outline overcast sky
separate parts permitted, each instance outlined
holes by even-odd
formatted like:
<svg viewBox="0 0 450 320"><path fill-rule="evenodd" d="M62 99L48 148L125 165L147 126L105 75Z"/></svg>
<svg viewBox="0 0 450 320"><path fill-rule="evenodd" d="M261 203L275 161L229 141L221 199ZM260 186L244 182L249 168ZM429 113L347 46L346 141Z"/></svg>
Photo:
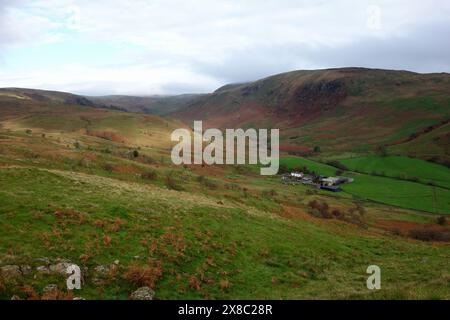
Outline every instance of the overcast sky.
<svg viewBox="0 0 450 320"><path fill-rule="evenodd" d="M76 0L0 0L0 87L26 87L57 90L93 95L112 94L172 94L198 92L209 92L226 83L249 81L273 74L299 69L311 69L350 66L402 69L420 72L450 72L450 1L444 0L329 1L249 0L166 0L160 1Z"/></svg>

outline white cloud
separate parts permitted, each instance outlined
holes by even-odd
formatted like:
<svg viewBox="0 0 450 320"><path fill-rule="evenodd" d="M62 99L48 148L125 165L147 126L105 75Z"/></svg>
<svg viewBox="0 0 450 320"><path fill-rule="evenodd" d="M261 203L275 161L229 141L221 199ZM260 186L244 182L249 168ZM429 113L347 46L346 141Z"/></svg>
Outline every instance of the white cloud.
<svg viewBox="0 0 450 320"><path fill-rule="evenodd" d="M442 36L449 31L450 2L437 0L427 1L414 0L312 1L254 0L240 1L218 0L213 1L189 0L124 1L114 0L47 0L31 1L21 0L6 8L3 22L6 26L0 33L0 40L6 43L24 46L52 41L67 41L68 33L73 32L87 41L118 46L124 49L116 63L108 66L92 66L91 61L73 68L70 61L58 61L65 66L55 71L21 70L29 86L47 85L59 89L105 93L111 92L162 93L166 90L186 84L186 88L207 91L224 82L237 82L297 68L333 67L345 64L428 71L450 71L450 61L444 62L438 48L443 46L443 53L448 51L442 41ZM379 9L380 15L376 29L369 22L374 7ZM17 78L18 70L7 79ZM0 79L2 85L7 81Z"/></svg>
<svg viewBox="0 0 450 320"><path fill-rule="evenodd" d="M168 92L167 89L176 84L182 88L185 85L199 92L201 88L209 87L214 88L219 86L220 82L211 77L195 73L181 67L162 67L156 68L149 66L125 66L113 68L97 67L88 67L81 65L67 65L62 68L55 69L50 72L46 69L35 69L31 71L15 74L12 78L0 72L0 87L9 87L13 83L17 82L22 87L47 89L48 90L58 90L90 95L95 95L104 92L112 94L160 94L181 93L183 92Z"/></svg>

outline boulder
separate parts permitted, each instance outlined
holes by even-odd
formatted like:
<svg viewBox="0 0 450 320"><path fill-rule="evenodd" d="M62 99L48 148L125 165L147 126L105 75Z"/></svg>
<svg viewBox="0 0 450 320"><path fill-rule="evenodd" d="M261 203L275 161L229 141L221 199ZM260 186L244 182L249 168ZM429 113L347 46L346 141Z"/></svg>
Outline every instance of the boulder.
<svg viewBox="0 0 450 320"><path fill-rule="evenodd" d="M53 265L50 265L49 269L51 273L59 274L63 275L67 275L67 268L72 264L68 262L61 262Z"/></svg>
<svg viewBox="0 0 450 320"><path fill-rule="evenodd" d="M28 265L21 265L20 268L21 272L24 276L28 275L32 273L32 267Z"/></svg>
<svg viewBox="0 0 450 320"><path fill-rule="evenodd" d="M46 266L38 266L36 269L37 273L42 274L49 274L50 272L49 268Z"/></svg>
<svg viewBox="0 0 450 320"><path fill-rule="evenodd" d="M130 297L133 300L153 300L155 293L153 290L148 287L141 287L132 293Z"/></svg>

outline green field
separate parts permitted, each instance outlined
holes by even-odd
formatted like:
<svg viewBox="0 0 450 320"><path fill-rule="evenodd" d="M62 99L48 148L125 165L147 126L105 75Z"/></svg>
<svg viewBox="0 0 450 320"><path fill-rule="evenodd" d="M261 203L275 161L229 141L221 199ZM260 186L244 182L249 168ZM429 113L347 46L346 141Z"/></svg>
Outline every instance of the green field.
<svg viewBox="0 0 450 320"><path fill-rule="evenodd" d="M431 182L438 186L450 188L450 169L443 166L428 162L423 160L406 157L398 156L379 157L375 156L368 156L342 160L339 161L351 170L371 174L381 175L405 180L412 179L417 179L421 182L426 184Z"/></svg>
<svg viewBox="0 0 450 320"><path fill-rule="evenodd" d="M366 199L397 206L407 208L440 214L450 214L450 190L442 188L435 187L435 197L436 201L434 203L434 198L433 187L418 183L362 174L354 174L350 175L356 180L352 183L343 186L343 190L353 195Z"/></svg>
<svg viewBox="0 0 450 320"><path fill-rule="evenodd" d="M331 176L335 175L337 168L324 164L318 162L303 158L297 157L282 157L280 160L280 166L284 166L290 170L296 169L300 170L304 167L308 168L308 170L313 171L317 174L325 175L327 176Z"/></svg>
<svg viewBox="0 0 450 320"><path fill-rule="evenodd" d="M400 176L405 179L415 177L419 177L421 181L428 182L433 181L437 185L448 186L450 181L449 172L447 168L421 160L404 157L390 157L385 158L367 157L343 160L339 161L351 170L356 170L369 173L367 174L346 173L345 175L353 177L355 181L342 187L345 192L360 198L405 208L440 214L450 214L450 190L411 181L371 175L372 171L380 174L384 171L384 175L395 177ZM279 161L290 169L306 167L320 175L335 175L337 168L307 159L295 157L285 157Z"/></svg>

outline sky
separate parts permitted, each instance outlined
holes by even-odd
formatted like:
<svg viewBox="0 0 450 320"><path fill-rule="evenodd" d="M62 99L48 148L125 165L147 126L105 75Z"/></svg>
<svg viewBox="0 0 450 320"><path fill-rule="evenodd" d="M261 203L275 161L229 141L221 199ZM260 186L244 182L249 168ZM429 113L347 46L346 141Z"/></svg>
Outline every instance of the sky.
<svg viewBox="0 0 450 320"><path fill-rule="evenodd" d="M132 0L0 0L0 87L23 87L65 91L88 95L126 94L135 95L170 94L211 92L224 84L251 81L274 74L301 69L317 69L353 66L414 71L423 73L434 72L450 72L450 0L357 0L312 1L300 0L169 0L156 1Z"/></svg>

